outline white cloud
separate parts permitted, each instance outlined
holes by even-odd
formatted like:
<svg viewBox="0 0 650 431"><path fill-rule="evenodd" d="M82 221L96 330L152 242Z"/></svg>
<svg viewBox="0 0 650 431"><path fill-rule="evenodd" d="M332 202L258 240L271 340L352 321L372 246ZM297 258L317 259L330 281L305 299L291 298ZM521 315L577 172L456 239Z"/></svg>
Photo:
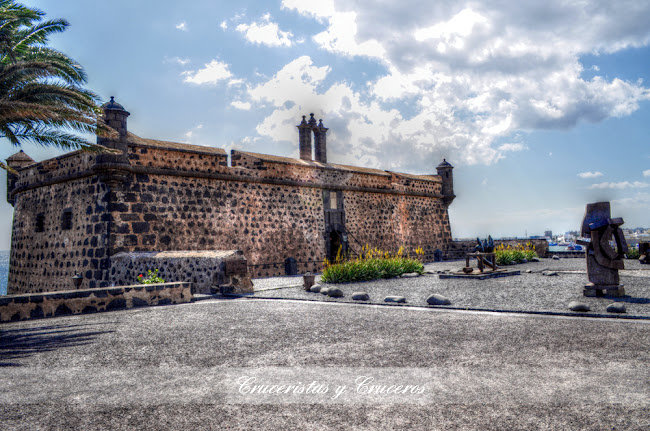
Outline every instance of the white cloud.
<svg viewBox="0 0 650 431"><path fill-rule="evenodd" d="M361 118L378 129L365 135L368 148L390 163L393 148L398 145L413 151L425 148L429 154L444 153L460 163L492 163L502 158L505 151L526 149L524 144L502 147L495 144L521 131L569 129L582 122L599 122L611 117L626 116L638 109L641 102L650 100L650 90L641 82L601 76L597 66L582 66L579 59L586 54L614 52L650 44L650 3L636 2L633 11L608 3L546 1L543 6L534 2L514 2L507 4L500 0L488 0L464 5L457 2L438 2L433 8L429 3L410 0L403 2L383 2L381 6L359 0L326 0L314 4L298 0L282 0L283 8L317 20L326 26L311 38L321 49L340 55L373 59L385 67L386 72L369 83L366 92L352 91L346 83L333 83L330 88L348 88L348 107L330 111L330 115L340 115L347 126L346 133L354 134L350 128L363 129L348 118ZM314 101L330 93L326 87L310 93ZM303 105L305 96L283 98L285 103ZM268 117L276 119L289 109L275 103L277 111ZM391 118L395 123L374 123L373 116ZM582 77L587 67L593 77Z"/></svg>
<svg viewBox="0 0 650 431"><path fill-rule="evenodd" d="M643 182L635 181L631 182L627 181L620 182L605 182L601 183L593 184L588 189L618 189L618 190L630 188L645 188L650 186L650 184Z"/></svg>
<svg viewBox="0 0 650 431"><path fill-rule="evenodd" d="M507 143L499 146L497 149L502 152L514 152L523 151L529 149L524 144L518 143Z"/></svg>
<svg viewBox="0 0 650 431"><path fill-rule="evenodd" d="M187 143L191 143L192 139L194 136L194 132L195 132L203 128L203 124L199 124L194 127L194 128L189 130L183 134L183 135L185 139L183 142Z"/></svg>
<svg viewBox="0 0 650 431"><path fill-rule="evenodd" d="M304 15L311 16L321 21L329 17L333 16L336 12L334 0L320 0L317 2L306 2L303 0L283 0L281 6L284 9L293 9Z"/></svg>
<svg viewBox="0 0 650 431"><path fill-rule="evenodd" d="M623 199L612 200L612 204L618 207L622 207L627 209L650 208L650 193L644 192L637 192L636 194L630 197L622 198Z"/></svg>
<svg viewBox="0 0 650 431"><path fill-rule="evenodd" d="M175 57L165 57L163 61L163 63L176 63L183 66L191 62L190 61L190 60L185 58Z"/></svg>
<svg viewBox="0 0 650 431"><path fill-rule="evenodd" d="M580 178L586 179L590 178L594 178L599 177L604 175L602 173L597 171L598 172L584 172L577 174Z"/></svg>
<svg viewBox="0 0 650 431"><path fill-rule="evenodd" d="M220 28L224 30L227 30L228 26L227 21L225 20L220 23Z"/></svg>
<svg viewBox="0 0 650 431"><path fill-rule="evenodd" d="M176 29L187 32L188 30L187 25L185 21L183 21L175 26Z"/></svg>
<svg viewBox="0 0 650 431"><path fill-rule="evenodd" d="M250 102L234 101L232 103L231 101L231 106L235 107L236 109L243 110L250 110L252 105L251 104Z"/></svg>
<svg viewBox="0 0 650 431"><path fill-rule="evenodd" d="M249 24L239 24L236 28L236 30L243 34L248 41L257 44L261 44L274 47L283 46L287 46L288 47L292 45L291 39L293 35L291 32L287 32L280 30L278 24L271 21L270 14L265 14L260 22L253 22Z"/></svg>
<svg viewBox="0 0 650 431"><path fill-rule="evenodd" d="M182 73L185 77L184 82L186 82L200 85L203 84L213 85L218 83L219 81L227 79L233 75L228 69L228 64L227 64L215 59L209 63L205 64L203 68L196 71L187 71Z"/></svg>
<svg viewBox="0 0 650 431"><path fill-rule="evenodd" d="M650 177L650 169L648 170L644 170L643 172L643 176L646 177Z"/></svg>

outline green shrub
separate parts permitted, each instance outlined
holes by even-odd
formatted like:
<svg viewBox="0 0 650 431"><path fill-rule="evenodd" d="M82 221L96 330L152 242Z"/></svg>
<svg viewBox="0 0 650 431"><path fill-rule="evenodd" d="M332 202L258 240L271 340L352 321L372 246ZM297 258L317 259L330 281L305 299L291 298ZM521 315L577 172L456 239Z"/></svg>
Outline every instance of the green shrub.
<svg viewBox="0 0 650 431"><path fill-rule="evenodd" d="M627 259L639 259L640 255L639 248L632 246L631 246L626 254Z"/></svg>
<svg viewBox="0 0 650 431"><path fill-rule="evenodd" d="M375 279L396 277L406 273L417 273L422 274L424 270L423 264L418 260L403 255L403 248L401 247L395 255L376 249L369 249L367 246L362 249L362 255L356 259L350 260L346 260L338 254L335 263L331 263L326 259L324 262L324 268L321 277L321 281L329 283L340 283L358 281L366 281ZM421 254L418 247L416 254Z"/></svg>
<svg viewBox="0 0 650 431"><path fill-rule="evenodd" d="M158 269L155 269L155 271L148 270L148 277L145 278L143 274L138 275L137 279L139 283L144 284L148 284L163 283L166 281L164 280L158 276Z"/></svg>
<svg viewBox="0 0 650 431"><path fill-rule="evenodd" d="M529 242L524 245L519 243L516 247L506 246L502 244L496 247L495 252L497 265L501 266L515 263L519 263L523 261L523 259L530 261L534 258L538 257L533 244Z"/></svg>

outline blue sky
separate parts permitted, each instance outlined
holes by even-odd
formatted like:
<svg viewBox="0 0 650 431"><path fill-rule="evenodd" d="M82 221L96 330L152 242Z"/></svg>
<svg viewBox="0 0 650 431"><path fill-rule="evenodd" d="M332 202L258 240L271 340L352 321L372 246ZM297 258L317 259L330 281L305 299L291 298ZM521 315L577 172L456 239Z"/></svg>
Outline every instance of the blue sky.
<svg viewBox="0 0 650 431"><path fill-rule="evenodd" d="M650 226L650 25L650 2L644 1L601 2L548 0L540 3L515 0L430 2L413 1L322 0L318 2L291 0L223 2L197 0L191 2L114 0L110 2L61 0L23 2L44 10L49 18L66 18L71 24L67 31L51 38L51 45L76 59L88 72L88 86L105 100L113 96L130 111L129 130L142 137L297 157L297 125L301 116L313 112L328 126L328 161L414 173L433 173L443 157L454 165L456 199L449 210L454 237L530 235L578 229L587 202L611 199L613 215L625 218L625 227ZM6 201L0 204L0 249L9 249L13 209ZM37 161L58 155L59 151L26 145L22 148ZM0 151L3 160L17 150L5 142Z"/></svg>

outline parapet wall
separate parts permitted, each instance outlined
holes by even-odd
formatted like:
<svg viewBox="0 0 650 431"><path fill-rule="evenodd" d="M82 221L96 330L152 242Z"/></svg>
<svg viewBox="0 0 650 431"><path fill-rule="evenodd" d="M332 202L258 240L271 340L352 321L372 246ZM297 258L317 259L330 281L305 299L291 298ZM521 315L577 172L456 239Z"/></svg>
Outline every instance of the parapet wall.
<svg viewBox="0 0 650 431"><path fill-rule="evenodd" d="M148 276L148 272L158 270L158 276L168 282L192 282L192 293L199 293L210 294L225 289L230 293L249 293L253 291L253 287L248 271L247 262L242 252L236 251L172 251L168 252L142 252L120 253L112 257L110 279L112 284L119 285L129 284L135 281L139 275Z"/></svg>
<svg viewBox="0 0 650 431"><path fill-rule="evenodd" d="M116 310L151 305L162 305L191 302L192 296L190 283L165 283L163 284L144 284L116 287L75 290L37 294L28 294L4 296L0 297L0 322L16 321L21 320Z"/></svg>

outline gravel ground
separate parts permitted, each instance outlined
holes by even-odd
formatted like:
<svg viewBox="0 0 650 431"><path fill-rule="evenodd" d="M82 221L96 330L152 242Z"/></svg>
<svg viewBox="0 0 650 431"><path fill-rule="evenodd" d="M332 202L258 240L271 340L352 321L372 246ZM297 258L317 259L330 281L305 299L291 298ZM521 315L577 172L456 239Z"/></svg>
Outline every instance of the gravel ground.
<svg viewBox="0 0 650 431"><path fill-rule="evenodd" d="M478 310L576 314L568 309L568 304L574 300L588 304L592 311L583 314L594 316L605 316L650 318L650 267L635 260L625 261L626 269L621 272L621 283L625 286L626 296L618 298L610 297L585 298L582 291L587 279L584 259L575 258L557 260L543 259L539 262L508 266L506 269L520 271L522 275L483 280L455 279L439 279L437 272L458 270L464 265L464 261L447 262L427 264L424 270L435 273L413 278L400 278L357 283L323 284L340 288L346 296L342 298L332 298L316 293L306 292L301 288L302 277L280 277L254 280L255 298L278 298L336 302L360 302L351 300L351 293L359 291L367 292L370 297L369 303L384 304L384 297L392 295L405 296L408 305L432 307L425 302L429 295L437 292L451 300L451 305L443 307ZM628 311L621 315L606 312L606 307L613 302L623 302ZM557 272L558 276L547 276L542 273L548 270Z"/></svg>
<svg viewBox="0 0 650 431"><path fill-rule="evenodd" d="M0 421L2 430L133 430L271 429L286 430L434 430L451 429L474 430L647 430L650 425L649 369L650 321L454 311L408 307L368 306L285 300L221 299L194 303L0 324ZM361 395L353 402L329 402L327 396L309 404L297 395L295 403L271 401L259 404L255 395L235 403L229 394L237 391L239 378L257 372L269 379L278 374L280 366L293 377L283 383L294 384L315 370L320 372L319 383L332 384L344 380L354 398L355 379L345 380L353 375L377 376L378 384L397 376L399 384L420 384L425 390L423 403L369 401Z"/></svg>

